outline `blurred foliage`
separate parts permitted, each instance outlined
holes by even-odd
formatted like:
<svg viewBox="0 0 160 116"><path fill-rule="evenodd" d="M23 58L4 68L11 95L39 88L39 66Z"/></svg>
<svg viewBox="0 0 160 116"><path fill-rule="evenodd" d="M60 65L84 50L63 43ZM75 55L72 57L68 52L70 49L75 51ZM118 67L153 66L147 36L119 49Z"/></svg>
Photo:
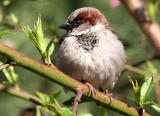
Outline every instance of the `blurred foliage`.
<svg viewBox="0 0 160 116"><path fill-rule="evenodd" d="M156 20L156 16L158 11L159 11L160 7L160 1L158 0L146 0L147 7L149 16L152 20Z"/></svg>
<svg viewBox="0 0 160 116"><path fill-rule="evenodd" d="M57 26L64 22L68 15L74 10L81 7L88 6L96 7L98 9L103 12L110 24L117 33L120 39L125 46L127 57L127 64L134 64L143 61L152 56L155 52L146 37L138 27L126 10L121 4L119 7L113 8L110 4L110 0L99 0L101 1L93 0L78 0L80 1L72 0L37 0L0 0L0 35L1 39L0 41L17 49L20 51L25 53L35 59L41 62L41 55L33 44L25 35L21 28L27 25L31 27L36 23L38 15L41 14L43 30L45 38L59 38L63 35L64 31L58 29ZM21 87L30 92L33 93L36 91L41 91L50 94L54 91L55 92L58 90L62 91L60 96L56 99L62 103L73 96L73 93L69 92L67 93L63 92L62 87L56 84L42 78L40 76L19 67L15 67L15 71L18 75ZM31 107L36 106L29 102L0 93L0 114L3 114L3 116L17 116L22 109L27 107ZM128 71L125 71L119 79L118 83L113 91L114 95L119 99L121 99L129 104L132 104L128 98L134 95L130 92L131 88L127 79L129 73L135 77L140 77L135 74ZM110 115L119 116L121 115L111 111L107 111L103 108L99 107L93 102L87 102L79 105L78 110L78 115L84 115L85 112L87 116L88 115L105 116ZM160 18L158 10L159 10L158 0L155 3L155 0L146 0L147 6L149 13L150 17L158 22ZM156 67L157 73L160 72L160 62L157 60L151 60L152 64ZM152 91L148 98L156 101L155 91ZM159 115L149 107L146 108L146 111L154 115ZM146 64L145 62L138 66L139 68L146 69ZM0 80L1 82L5 80L3 73L0 73L1 77ZM137 81L143 82L142 78L137 78ZM54 62L54 58L56 53L54 53L51 60ZM155 104L153 107L158 110L159 110ZM58 47L55 43L55 51ZM30 30L33 32L32 28ZM38 110L42 108L37 108Z"/></svg>

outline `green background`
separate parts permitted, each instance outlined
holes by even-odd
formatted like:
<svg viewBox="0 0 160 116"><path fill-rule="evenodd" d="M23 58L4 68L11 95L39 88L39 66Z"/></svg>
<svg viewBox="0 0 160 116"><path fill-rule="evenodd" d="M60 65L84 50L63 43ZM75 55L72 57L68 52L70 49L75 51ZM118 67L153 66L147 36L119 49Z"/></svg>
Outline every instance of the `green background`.
<svg viewBox="0 0 160 116"><path fill-rule="evenodd" d="M45 36L51 38L55 36L59 37L63 35L64 31L57 28L60 24L62 24L70 13L74 10L81 7L88 6L96 7L98 9L104 14L109 22L111 27L115 30L120 39L124 44L127 56L127 63L132 64L136 63L144 59L153 55L154 51L151 46L147 39L135 22L125 9L123 5L115 8L112 8L110 4L110 0L11 0L10 4L6 6L3 5L4 0L0 0L0 12L3 12L4 17L3 18L3 22L8 22L5 16L7 16L11 13L13 13L17 16L20 21L20 25L23 26L28 25L32 27L36 23L38 15L41 14L42 21L43 25L43 29ZM20 79L20 86L24 89L33 93L38 90L50 94L57 91L61 90L62 91L58 99L61 104L75 94L70 92L64 93L62 87L41 77L42 76L38 75L19 67L16 67L16 71L19 75ZM25 35L21 30L12 30L8 35L4 36L1 40L1 42L9 41L13 44L15 48L24 53L35 59L40 61L40 55L37 50L32 43ZM22 109L29 107L34 107L34 104L27 101L22 100L0 92L0 116L17 116ZM131 85L128 80L128 75L131 75L137 79L142 83L140 76L130 72L125 71L119 79L118 83L113 91L114 97L135 106L132 101L127 98L133 96ZM109 110L105 110L99 106L92 102L88 103L83 103L79 105L78 114L87 112L92 114L95 116L105 116L109 115L120 116L120 114L114 112ZM156 100L154 90L150 95L148 99ZM147 111L155 115L153 111L150 107L147 107ZM1 81L5 80L4 75L0 73L1 78L0 79ZM159 63L155 60L155 65L159 68ZM54 54L51 59L54 61ZM0 26L4 26L1 23ZM145 65L140 66L144 67Z"/></svg>

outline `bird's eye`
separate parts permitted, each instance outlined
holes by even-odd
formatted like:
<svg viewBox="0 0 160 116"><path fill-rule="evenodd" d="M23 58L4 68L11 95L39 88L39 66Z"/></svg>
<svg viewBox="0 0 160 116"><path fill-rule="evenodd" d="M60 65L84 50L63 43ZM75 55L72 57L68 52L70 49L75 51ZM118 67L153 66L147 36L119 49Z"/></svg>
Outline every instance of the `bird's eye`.
<svg viewBox="0 0 160 116"><path fill-rule="evenodd" d="M81 23L80 19L79 21L78 19L76 22L77 25Z"/></svg>
<svg viewBox="0 0 160 116"><path fill-rule="evenodd" d="M81 20L77 20L74 22L74 26L77 27L82 24L82 21Z"/></svg>

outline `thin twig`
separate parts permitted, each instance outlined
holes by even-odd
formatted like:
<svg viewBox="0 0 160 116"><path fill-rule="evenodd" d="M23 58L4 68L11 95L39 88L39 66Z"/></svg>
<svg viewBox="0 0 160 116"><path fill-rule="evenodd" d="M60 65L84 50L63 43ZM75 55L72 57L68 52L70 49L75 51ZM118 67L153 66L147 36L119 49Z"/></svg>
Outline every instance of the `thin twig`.
<svg viewBox="0 0 160 116"><path fill-rule="evenodd" d="M15 87L0 83L0 91L4 92L5 93L9 94L13 96L15 96L28 101L33 101L31 102L35 103L39 105L43 105L43 104L39 98L22 89L18 87Z"/></svg>
<svg viewBox="0 0 160 116"><path fill-rule="evenodd" d="M149 75L151 74L140 69L127 64L126 63L124 67L125 69L140 75L144 77L148 76Z"/></svg>

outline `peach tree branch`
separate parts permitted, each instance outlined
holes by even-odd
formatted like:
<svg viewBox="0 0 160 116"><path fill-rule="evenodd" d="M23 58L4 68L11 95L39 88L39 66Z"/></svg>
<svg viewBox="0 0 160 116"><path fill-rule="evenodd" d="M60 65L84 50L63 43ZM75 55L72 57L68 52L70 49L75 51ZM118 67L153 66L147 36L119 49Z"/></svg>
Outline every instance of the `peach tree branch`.
<svg viewBox="0 0 160 116"><path fill-rule="evenodd" d="M150 17L149 17L147 12L146 7L143 0L120 0L124 5L127 9L130 15L131 14L135 20L138 24L139 26L151 42L156 51L156 53L159 57L160 55L160 35L159 37L160 32L160 28L157 22L150 19Z"/></svg>
<svg viewBox="0 0 160 116"><path fill-rule="evenodd" d="M10 85L0 83L0 91L1 91L8 94L22 99L33 102L34 103L39 105L43 105L43 104L39 98L29 93L18 87L8 86Z"/></svg>
<svg viewBox="0 0 160 116"><path fill-rule="evenodd" d="M58 83L67 88L75 92L76 88L78 88L82 86L84 86L85 85L73 79L61 72L55 67L50 67L47 65L45 65L36 61L31 58L30 58L24 54L17 51L2 44L0 44L0 54L1 54L14 61L19 66L25 68L43 76L43 77L52 81ZM97 93L93 96L92 97L89 93L89 89L87 87L84 95L88 97L102 106L123 114L133 116L139 116L138 111L136 108L128 106L127 104L123 102L113 98L112 99L104 94L98 91L95 92ZM148 116L150 114L144 113L143 114L144 116Z"/></svg>

